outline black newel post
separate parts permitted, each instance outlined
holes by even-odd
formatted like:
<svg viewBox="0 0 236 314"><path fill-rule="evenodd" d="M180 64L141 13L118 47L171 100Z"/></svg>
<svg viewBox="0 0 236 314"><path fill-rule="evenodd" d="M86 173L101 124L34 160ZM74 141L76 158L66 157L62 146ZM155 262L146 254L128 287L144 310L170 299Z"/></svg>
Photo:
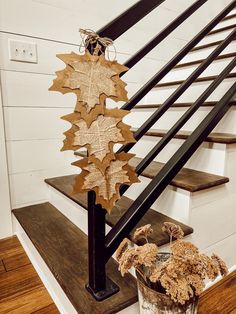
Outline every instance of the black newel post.
<svg viewBox="0 0 236 314"><path fill-rule="evenodd" d="M106 221L105 223L106 210L100 205L95 205L96 195L94 191L89 191L88 194L88 283L86 286L87 289L93 296L97 301L101 301L111 296L119 291L119 287L110 279L106 275L106 264L105 235ZM87 48L92 55L95 51L96 43L93 45L89 45Z"/></svg>

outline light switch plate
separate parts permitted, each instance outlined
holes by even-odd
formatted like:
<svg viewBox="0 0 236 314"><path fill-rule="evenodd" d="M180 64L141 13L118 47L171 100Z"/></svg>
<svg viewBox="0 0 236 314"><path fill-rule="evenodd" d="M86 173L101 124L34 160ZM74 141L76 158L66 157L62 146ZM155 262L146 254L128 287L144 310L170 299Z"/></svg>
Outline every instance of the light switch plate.
<svg viewBox="0 0 236 314"><path fill-rule="evenodd" d="M8 43L9 49L9 56L10 60L15 61L25 62L30 63L36 63L38 62L37 53L37 44L34 42L21 41L9 39Z"/></svg>

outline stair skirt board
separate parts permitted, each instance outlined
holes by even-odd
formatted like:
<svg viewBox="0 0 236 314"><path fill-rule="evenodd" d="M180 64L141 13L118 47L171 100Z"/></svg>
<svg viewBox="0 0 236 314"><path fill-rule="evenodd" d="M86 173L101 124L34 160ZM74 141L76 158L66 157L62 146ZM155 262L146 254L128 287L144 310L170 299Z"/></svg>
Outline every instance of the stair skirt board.
<svg viewBox="0 0 236 314"><path fill-rule="evenodd" d="M73 306L60 286L50 270L36 249L24 230L14 215L12 214L13 227L13 231L17 236L29 258L39 276L46 288L53 300L58 309L61 314L77 314L77 312Z"/></svg>

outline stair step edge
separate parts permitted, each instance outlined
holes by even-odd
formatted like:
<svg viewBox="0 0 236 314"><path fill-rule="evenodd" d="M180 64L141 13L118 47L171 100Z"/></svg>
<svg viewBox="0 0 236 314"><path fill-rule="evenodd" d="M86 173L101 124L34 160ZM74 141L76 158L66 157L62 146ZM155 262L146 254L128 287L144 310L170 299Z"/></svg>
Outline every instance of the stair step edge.
<svg viewBox="0 0 236 314"><path fill-rule="evenodd" d="M146 109L151 109L158 108L163 104L139 104L141 105L137 105L131 110ZM175 103L169 108L182 108L189 107L194 104L193 103L193 102L191 103ZM203 107L212 107L218 102L214 101L211 101L213 102L205 102L200 106ZM232 101L228 104L231 106L236 106L236 101Z"/></svg>
<svg viewBox="0 0 236 314"><path fill-rule="evenodd" d="M187 168L182 168L170 184L172 186L186 190L190 192L195 192L203 190L224 184L229 182L229 178L201 171L191 169ZM164 165L165 164L157 161L152 161L148 167L143 171L141 175L150 179L153 179L155 175L159 172ZM128 163L135 168L141 162L142 158L137 157L133 157ZM85 157L86 151L78 151L73 154L81 157Z"/></svg>
<svg viewBox="0 0 236 314"><path fill-rule="evenodd" d="M167 236L161 232L161 228L162 224L166 221L178 224L182 227L185 236L189 235L194 232L192 228L180 222L150 208L148 211L135 228L151 223L153 227L154 232L150 239L151 242L155 242L159 246L161 246L169 243L169 240ZM68 176L58 177L46 179L45 182L52 187L74 202L82 207L87 211L87 193L83 193L73 194L73 185L74 179L76 175L70 175ZM131 199L123 195L120 200L118 200L114 208L111 213L106 215L106 223L112 228L133 202ZM136 244L140 244L141 243L133 240L133 230L128 238Z"/></svg>
<svg viewBox="0 0 236 314"><path fill-rule="evenodd" d="M216 143L229 144L235 144L236 142L236 134L225 133L221 133L213 132L203 141L208 142ZM146 132L145 136L163 137L167 134L168 130L163 130L159 129L155 130L156 129L152 129L147 132ZM174 137L174 138L179 139L186 139L190 136L191 132L185 131L179 131ZM134 132L138 129L132 129L133 133Z"/></svg>

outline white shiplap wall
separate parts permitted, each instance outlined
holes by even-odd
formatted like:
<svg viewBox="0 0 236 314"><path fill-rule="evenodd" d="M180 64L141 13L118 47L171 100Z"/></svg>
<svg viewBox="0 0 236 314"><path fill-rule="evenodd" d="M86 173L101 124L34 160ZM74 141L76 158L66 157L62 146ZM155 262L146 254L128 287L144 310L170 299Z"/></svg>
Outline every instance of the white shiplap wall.
<svg viewBox="0 0 236 314"><path fill-rule="evenodd" d="M78 32L79 27L97 30L131 5L136 2L135 0L115 1L102 0L98 2L94 0L70 0L0 0L0 71L2 86L3 106L6 134L6 142L11 200L13 208L28 204L40 202L47 199L47 189L43 179L49 177L69 174L79 170L69 165L74 159L72 152L60 152L63 137L62 133L70 126L58 118L72 111L76 98L72 95L64 95L48 92L48 88L51 84L56 70L63 68L63 63L54 56L58 53L63 53L77 50L80 39ZM124 78L128 84L129 97L167 61L205 24L230 1L226 0L210 0L203 7L145 58L135 69L130 71ZM118 61L123 62L128 58L189 5L195 0L166 0L163 4L129 31L116 41ZM37 43L38 57L38 64L33 64L10 61L8 55L8 39L32 41Z"/></svg>

